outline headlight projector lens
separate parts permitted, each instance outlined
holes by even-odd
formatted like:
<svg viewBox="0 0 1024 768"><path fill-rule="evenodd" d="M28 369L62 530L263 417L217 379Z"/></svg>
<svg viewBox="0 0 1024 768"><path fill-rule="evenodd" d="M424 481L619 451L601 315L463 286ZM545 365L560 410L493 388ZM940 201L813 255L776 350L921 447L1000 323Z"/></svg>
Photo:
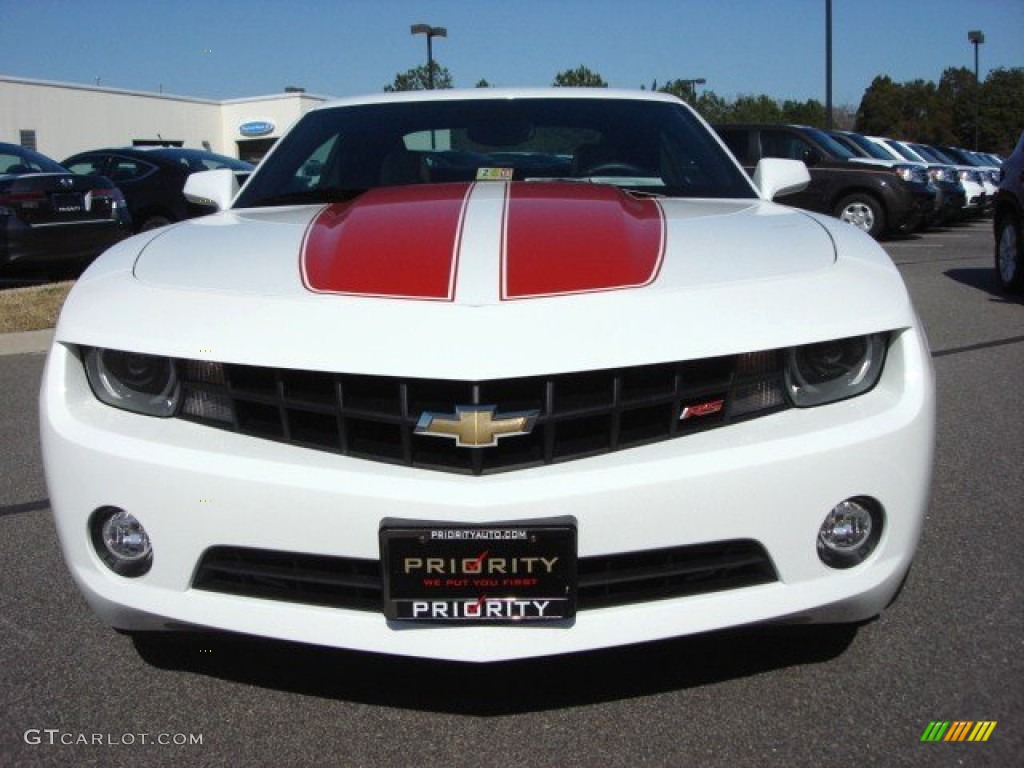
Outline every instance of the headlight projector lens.
<svg viewBox="0 0 1024 768"><path fill-rule="evenodd" d="M160 417L171 417L177 408L180 397L180 388L173 360L169 358L114 350L93 348L87 351L85 357L85 367L90 386L98 399L111 406L141 414Z"/></svg>

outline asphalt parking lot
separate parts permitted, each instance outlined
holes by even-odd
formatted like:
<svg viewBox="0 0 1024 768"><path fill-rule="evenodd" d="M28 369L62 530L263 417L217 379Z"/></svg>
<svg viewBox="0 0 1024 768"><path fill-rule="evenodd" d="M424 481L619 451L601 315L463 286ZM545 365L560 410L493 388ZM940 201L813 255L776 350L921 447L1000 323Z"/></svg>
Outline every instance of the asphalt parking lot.
<svg viewBox="0 0 1024 768"><path fill-rule="evenodd" d="M880 619L859 627L747 630L569 657L487 666L424 662L225 637L188 638L178 643L136 643L101 626L77 592L60 557L39 457L35 402L43 354L0 356L0 558L4 575L0 592L0 765L413 765L920 766L1005 766L1017 764L1024 751L1024 535L1024 301L998 294L993 276L991 223L986 220L883 243L909 286L930 338L939 389L938 444L933 500L915 565L900 598ZM988 742L926 743L920 739L931 721L997 721Z"/></svg>

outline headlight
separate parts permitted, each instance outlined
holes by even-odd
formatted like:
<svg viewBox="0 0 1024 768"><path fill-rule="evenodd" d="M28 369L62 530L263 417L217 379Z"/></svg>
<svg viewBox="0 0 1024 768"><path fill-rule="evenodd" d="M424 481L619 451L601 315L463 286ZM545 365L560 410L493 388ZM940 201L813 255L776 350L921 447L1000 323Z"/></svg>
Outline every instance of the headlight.
<svg viewBox="0 0 1024 768"><path fill-rule="evenodd" d="M85 357L85 368L92 391L99 400L114 407L150 416L169 417L175 413L180 397L180 388L173 361L169 358L129 352L92 348L87 351Z"/></svg>
<svg viewBox="0 0 1024 768"><path fill-rule="evenodd" d="M893 171L903 180L909 182L918 180L915 173L915 167L908 165L898 165L893 167Z"/></svg>
<svg viewBox="0 0 1024 768"><path fill-rule="evenodd" d="M850 398L867 392L878 382L883 366L887 343L887 334L871 334L795 347L788 351L785 378L787 394L796 407L811 407Z"/></svg>

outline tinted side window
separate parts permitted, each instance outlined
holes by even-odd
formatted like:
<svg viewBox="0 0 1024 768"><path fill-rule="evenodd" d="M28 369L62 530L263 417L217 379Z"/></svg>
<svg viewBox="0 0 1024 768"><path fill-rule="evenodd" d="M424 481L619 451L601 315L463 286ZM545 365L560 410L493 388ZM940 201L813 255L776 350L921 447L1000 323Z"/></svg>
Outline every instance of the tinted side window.
<svg viewBox="0 0 1024 768"><path fill-rule="evenodd" d="M32 162L31 158L15 154L3 153L0 156L0 173L6 173L17 174L42 171L44 169L38 164Z"/></svg>
<svg viewBox="0 0 1024 768"><path fill-rule="evenodd" d="M104 175L104 157L86 157L65 166L72 172L79 175Z"/></svg>
<svg viewBox="0 0 1024 768"><path fill-rule="evenodd" d="M720 132L722 140L736 157L742 165L754 165L754 158L751 157L750 149L749 132L742 130L729 130Z"/></svg>
<svg viewBox="0 0 1024 768"><path fill-rule="evenodd" d="M762 156L805 161L812 149L811 145L794 134L784 131L769 129L763 129L761 133Z"/></svg>
<svg viewBox="0 0 1024 768"><path fill-rule="evenodd" d="M111 162L109 171L107 175L115 182L138 179L144 177L154 169L153 166L143 162L128 158L118 157L114 157Z"/></svg>

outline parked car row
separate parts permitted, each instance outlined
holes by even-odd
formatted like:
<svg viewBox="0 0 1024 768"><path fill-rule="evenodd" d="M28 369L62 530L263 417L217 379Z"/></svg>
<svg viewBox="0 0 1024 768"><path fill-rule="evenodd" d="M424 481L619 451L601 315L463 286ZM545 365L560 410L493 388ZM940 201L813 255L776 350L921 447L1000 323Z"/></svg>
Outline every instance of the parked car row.
<svg viewBox="0 0 1024 768"><path fill-rule="evenodd" d="M86 263L110 246L131 234L131 221L124 196L109 179L102 176L77 176L46 156L18 145L0 143L0 270L6 272L25 268L71 262Z"/></svg>
<svg viewBox="0 0 1024 768"><path fill-rule="evenodd" d="M33 272L57 273L83 267L110 246L131 234L210 212L214 209L186 201L183 192L186 179L192 172L227 168L233 170L242 181L255 167L245 162L203 150L172 147L105 149L76 154L59 163L35 151L17 145L0 143L0 273Z"/></svg>
<svg viewBox="0 0 1024 768"><path fill-rule="evenodd" d="M985 164L994 160L951 148L940 148L841 131L827 131L805 126L769 124L725 124L714 128L751 175L761 158L801 159L809 169L812 182L804 189L785 198L784 203L833 216L849 222L876 238L894 234L904 234L991 211L999 167Z"/></svg>
<svg viewBox="0 0 1024 768"><path fill-rule="evenodd" d="M204 150L176 147L131 147L96 150L79 153L64 160L62 164L75 174L107 176L120 188L126 199L136 232L149 230L191 217L210 213L212 209L186 201L182 192L186 179L193 172L228 168L247 178L255 166L246 162Z"/></svg>
<svg viewBox="0 0 1024 768"><path fill-rule="evenodd" d="M964 214L975 215L990 212L998 181L999 164L973 157L968 151L950 147L937 147L915 142L902 141L881 137L868 137L871 141L893 156L926 165L933 177L942 176L959 182L965 190Z"/></svg>

